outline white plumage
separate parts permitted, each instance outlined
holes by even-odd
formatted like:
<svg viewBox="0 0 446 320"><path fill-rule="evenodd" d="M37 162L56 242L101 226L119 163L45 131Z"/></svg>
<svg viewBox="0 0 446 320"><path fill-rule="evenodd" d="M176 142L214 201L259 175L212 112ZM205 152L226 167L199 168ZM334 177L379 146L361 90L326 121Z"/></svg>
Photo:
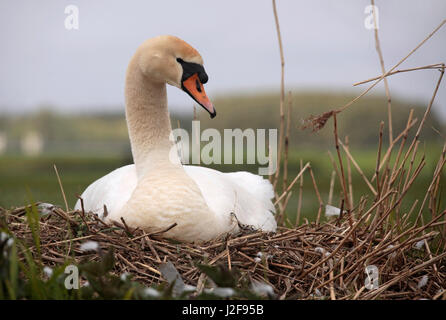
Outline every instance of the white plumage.
<svg viewBox="0 0 446 320"><path fill-rule="evenodd" d="M276 222L272 213L275 209L271 201L274 195L272 185L266 179L248 172L223 173L209 168L194 166L183 166L186 173L198 186L206 203L213 212L220 216L230 216L233 212L240 223L249 226L266 231L276 231ZM97 180L88 187L81 196L84 202L84 210L96 213L102 218L105 204L109 215L119 211L130 198L137 184L137 177L135 165L128 165L117 169ZM76 204L75 209L80 210L82 206L79 199Z"/></svg>

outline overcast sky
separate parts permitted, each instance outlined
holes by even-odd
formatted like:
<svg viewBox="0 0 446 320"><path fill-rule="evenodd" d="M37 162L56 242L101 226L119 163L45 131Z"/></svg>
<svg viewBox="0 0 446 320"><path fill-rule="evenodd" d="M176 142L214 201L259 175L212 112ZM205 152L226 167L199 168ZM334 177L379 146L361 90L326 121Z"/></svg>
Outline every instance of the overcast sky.
<svg viewBox="0 0 446 320"><path fill-rule="evenodd" d="M240 92L271 88L278 89L280 81L280 61L271 0L237 0L214 1L204 0L173 1L49 0L1 0L0 5L0 110L22 112L36 109L43 105L51 105L59 111L123 110L124 75L128 62L138 45L146 39L161 34L173 34L188 42L202 53L210 80L205 88L211 98L234 91ZM369 2L365 0L277 0L286 61L286 86L290 89L326 89L348 91L352 83L380 74L379 60L375 48L373 30L369 30L363 25L367 15L364 11ZM446 0L375 0L379 10L380 38L386 66L388 70L410 51L446 17ZM410 74L396 75L388 80L394 97L403 96L413 101L428 103L439 74L437 71L418 71ZM401 69L446 61L446 25L439 32L403 64ZM192 102L188 96L176 88L170 88L168 92L171 109L190 110ZM76 5L79 9L79 30L66 30L64 23L67 14L63 12L67 5ZM436 108L446 118L446 80L440 88Z"/></svg>

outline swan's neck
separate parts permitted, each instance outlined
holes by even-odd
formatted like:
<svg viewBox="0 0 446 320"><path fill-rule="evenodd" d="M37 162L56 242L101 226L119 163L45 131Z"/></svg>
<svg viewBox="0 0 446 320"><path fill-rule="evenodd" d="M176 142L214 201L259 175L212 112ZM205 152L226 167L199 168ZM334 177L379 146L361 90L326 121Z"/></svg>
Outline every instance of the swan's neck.
<svg viewBox="0 0 446 320"><path fill-rule="evenodd" d="M166 83L154 82L144 76L137 65L136 61L132 61L129 66L127 71L125 92L126 104L126 116L131 144L132 153L137 172L138 178L140 178L148 171L152 169L156 166L165 165L178 165L179 161L175 153L171 152L173 144L169 139L171 131L171 125L167 105Z"/></svg>

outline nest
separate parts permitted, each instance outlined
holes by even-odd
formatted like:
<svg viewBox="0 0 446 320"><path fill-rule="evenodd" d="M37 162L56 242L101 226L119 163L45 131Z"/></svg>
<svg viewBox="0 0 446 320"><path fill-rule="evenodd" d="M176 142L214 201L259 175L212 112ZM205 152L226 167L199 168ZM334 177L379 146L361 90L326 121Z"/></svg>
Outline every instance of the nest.
<svg viewBox="0 0 446 320"><path fill-rule="evenodd" d="M429 225L409 228L396 234L394 229L386 230L378 225L368 222L367 216L342 215L323 224L307 223L296 228L279 228L276 234L245 230L237 235L231 235L226 238L202 244L185 244L162 238L162 233L148 234L140 230L132 230L124 224L108 225L93 214L76 211L67 212L53 206L39 220L41 257L44 264L51 267L62 264L69 258L77 261L86 260L97 261L101 256L96 252L86 252L79 246L87 241L96 241L104 252L113 248L115 258L114 274L118 274L131 273L134 280L149 286L166 282L159 267L170 260L185 283L195 287L198 293L208 285L207 277L196 264L202 264L220 267L230 271L238 271L240 281L260 281L271 286L276 297L281 299L445 299L446 253L439 248L436 253L432 245L438 240L439 232L429 230ZM29 246L30 251L35 253L32 232L26 218L25 207L7 211L0 208L1 221L5 221L10 232ZM378 286L374 286L374 278L378 278ZM435 226L435 220L430 226Z"/></svg>

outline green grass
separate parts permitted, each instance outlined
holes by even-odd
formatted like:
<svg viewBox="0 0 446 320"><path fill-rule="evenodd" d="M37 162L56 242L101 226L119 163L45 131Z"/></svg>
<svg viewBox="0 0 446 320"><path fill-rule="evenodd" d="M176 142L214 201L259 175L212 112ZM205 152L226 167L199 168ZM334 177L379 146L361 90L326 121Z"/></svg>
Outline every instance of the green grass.
<svg viewBox="0 0 446 320"><path fill-rule="evenodd" d="M63 198L57 180L53 165L56 164L63 184L69 206L73 207L76 200L76 194L81 194L90 183L118 167L123 165L122 160L118 158L103 158L65 157L61 156L55 157L48 157L30 158L18 156L0 158L0 206L7 208L14 206L21 206L30 202L29 197L40 202L47 202L63 206Z"/></svg>

